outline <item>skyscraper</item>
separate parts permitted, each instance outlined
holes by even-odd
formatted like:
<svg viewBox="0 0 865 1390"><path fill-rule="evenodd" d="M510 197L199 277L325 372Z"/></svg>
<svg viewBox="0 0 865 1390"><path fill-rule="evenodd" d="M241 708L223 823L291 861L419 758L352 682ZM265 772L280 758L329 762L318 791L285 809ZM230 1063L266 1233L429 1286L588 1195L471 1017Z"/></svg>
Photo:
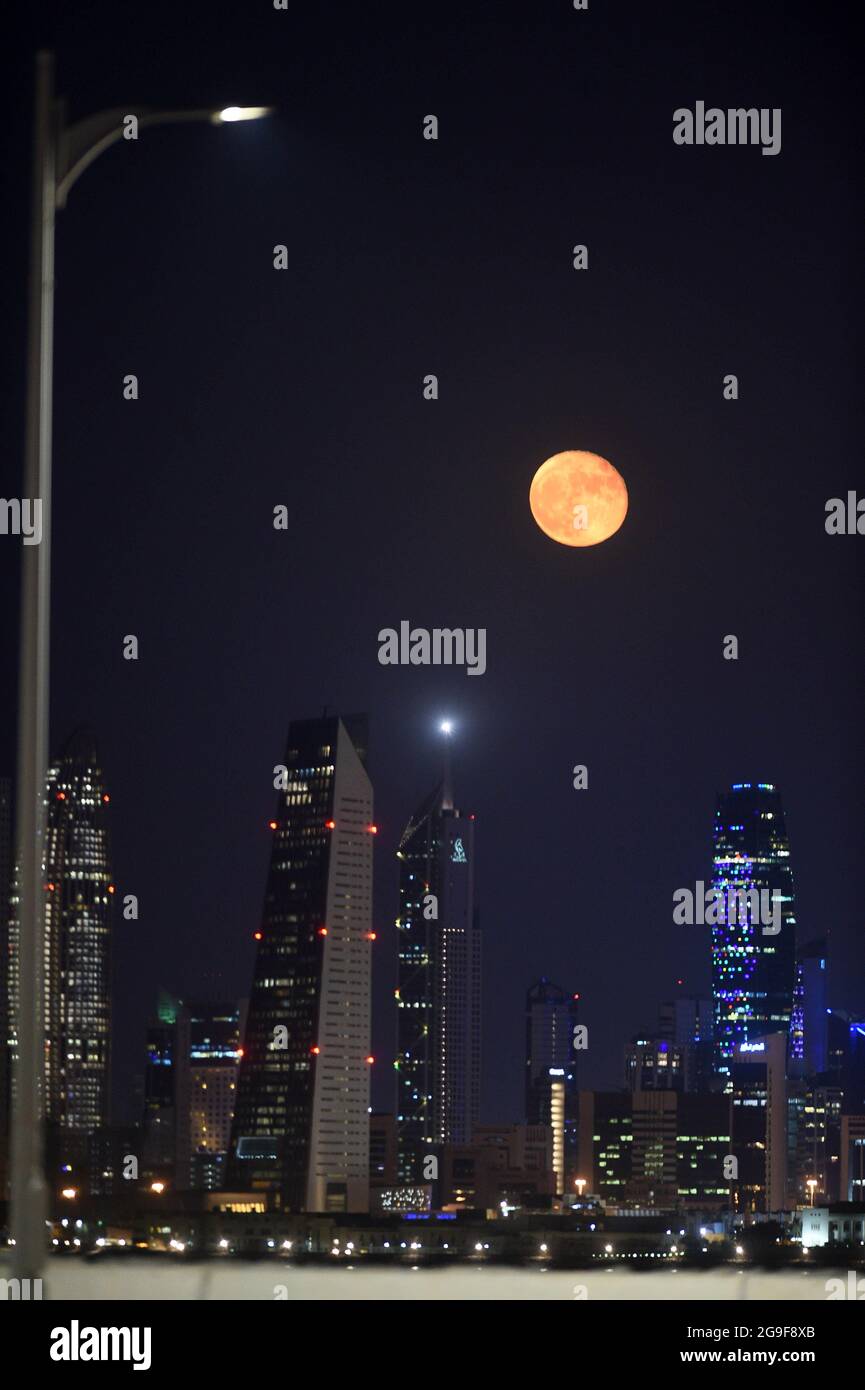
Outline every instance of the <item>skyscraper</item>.
<svg viewBox="0 0 865 1390"><path fill-rule="evenodd" d="M399 1176L402 1181L423 1181L425 1157L438 1145L469 1143L479 1111L480 1059L480 933L474 883L474 818L454 808L448 768L443 778L408 822L398 849L399 881L396 1094L396 1116Z"/></svg>
<svg viewBox="0 0 865 1390"><path fill-rule="evenodd" d="M566 1174L576 1165L578 1115L577 1062L574 1033L578 1023L578 996L542 978L529 988L526 998L526 1045L525 1106L526 1120L529 1125L547 1125L553 1127L553 1164L559 1193L564 1192Z"/></svg>
<svg viewBox="0 0 865 1390"><path fill-rule="evenodd" d="M45 1039L44 1105L46 1121L56 1134L85 1136L108 1123L111 1001L110 960L113 885L111 881L107 819L108 795L92 731L80 728L49 767L46 788L46 834L44 855L45 971L43 1014ZM17 954L18 932L14 898L10 930L10 1008L14 1021L18 991ZM15 1052L14 1025L11 1032Z"/></svg>
<svg viewBox="0 0 865 1390"><path fill-rule="evenodd" d="M712 888L725 895L724 919L712 927L712 960L716 1067L725 1075L742 1042L789 1029L793 1004L796 943L793 882L789 847L780 795L772 784L741 783L719 796L715 815ZM778 913L775 921L769 920L772 912Z"/></svg>
<svg viewBox="0 0 865 1390"><path fill-rule="evenodd" d="M176 1110L177 1148L175 1185L180 1189L215 1190L222 1186L235 1104L243 1005L228 1003L193 1002L183 1006L178 1015L176 1029Z"/></svg>
<svg viewBox="0 0 865 1390"><path fill-rule="evenodd" d="M271 1191L284 1209L364 1211L368 1205L370 996L371 992L373 792L365 767L367 733L365 717L333 717L291 723L283 768L277 770L278 804L271 826L272 848L240 1069L226 1185L230 1189Z"/></svg>
<svg viewBox="0 0 865 1390"><path fill-rule="evenodd" d="M13 855L12 846L12 792L10 778L0 777L0 1203L6 1199L9 1178L11 1079L11 1057L9 1047L10 962L9 949L9 926Z"/></svg>
<svg viewBox="0 0 865 1390"><path fill-rule="evenodd" d="M827 1069L827 989L826 970L828 950L827 937L821 937L797 949L795 968L795 980L789 1044L789 1062L791 1075L814 1077Z"/></svg>

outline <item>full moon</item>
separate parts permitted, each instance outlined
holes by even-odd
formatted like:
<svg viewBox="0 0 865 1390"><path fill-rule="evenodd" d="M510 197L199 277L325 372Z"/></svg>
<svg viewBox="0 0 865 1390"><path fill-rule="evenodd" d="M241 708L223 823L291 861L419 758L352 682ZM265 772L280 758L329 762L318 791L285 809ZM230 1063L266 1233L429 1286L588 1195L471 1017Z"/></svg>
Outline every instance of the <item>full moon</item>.
<svg viewBox="0 0 865 1390"><path fill-rule="evenodd" d="M615 467L602 457L590 452L570 450L553 455L538 468L531 483L529 501L534 520L545 534L559 543L574 547L592 546L608 539L621 527L628 509L628 494L624 480Z"/></svg>

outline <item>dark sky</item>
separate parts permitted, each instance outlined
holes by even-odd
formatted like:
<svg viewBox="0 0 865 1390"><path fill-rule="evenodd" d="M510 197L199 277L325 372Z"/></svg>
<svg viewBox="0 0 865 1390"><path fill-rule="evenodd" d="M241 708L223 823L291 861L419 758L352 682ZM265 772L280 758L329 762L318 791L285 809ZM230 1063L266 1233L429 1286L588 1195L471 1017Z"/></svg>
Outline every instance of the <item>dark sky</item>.
<svg viewBox="0 0 865 1390"><path fill-rule="evenodd" d="M118 892L140 895L141 921L116 925L116 1091L128 1095L157 988L237 997L248 989L269 851L273 765L282 759L288 722L330 709L369 711L376 806L376 1104L391 1106L397 836L438 773L437 719L454 717L457 801L477 814L478 879L485 939L485 1118L520 1117L524 990L541 973L582 993L590 1041L585 1082L618 1085L623 1042L653 1020L678 975L695 991L709 988L709 929L672 925L672 891L708 873L715 792L735 779L776 781L787 809L803 929L831 933L830 998L840 1007L865 1008L863 936L862 538L825 535L824 502L865 483L862 459L861 95L851 7L744 0L534 4L273 6L241 0L232 5L43 5L6 47L2 130L7 231L1 322L12 369L4 384L2 496L20 493L32 52L50 42L72 118L106 107L276 104L275 120L236 128L164 127L113 147L83 177L58 220L57 267L52 729L54 747L82 720L96 727L111 792ZM550 453L584 447L613 460L629 486L630 514L614 540L581 552L555 545L533 525L526 499L533 472ZM487 628L487 674L378 666L377 631L399 624ZM695 105L782 107L783 149L676 147L671 113ZM17 542L2 538L2 766L14 760ZM140 662L122 660L123 634L140 636ZM139 375L140 401L122 401L124 374ZM572 270L571 247L588 244L589 271ZM572 790L573 764L589 765L589 790ZM722 400L722 377L739 375L740 400ZM740 638L739 662L721 659L726 633ZM440 400L422 400L425 374L439 375ZM438 143L421 138L426 113L440 118ZM290 270L272 269L274 244L288 245ZM288 532L271 528L277 503L289 507Z"/></svg>

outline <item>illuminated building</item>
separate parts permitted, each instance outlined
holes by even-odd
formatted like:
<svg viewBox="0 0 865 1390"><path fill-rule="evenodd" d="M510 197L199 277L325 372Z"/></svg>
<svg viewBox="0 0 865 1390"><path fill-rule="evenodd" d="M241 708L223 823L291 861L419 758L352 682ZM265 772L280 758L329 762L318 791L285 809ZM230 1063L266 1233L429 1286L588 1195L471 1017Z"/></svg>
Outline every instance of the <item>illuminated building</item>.
<svg viewBox="0 0 865 1390"><path fill-rule="evenodd" d="M176 1037L177 1068L176 1073L177 1148L175 1185L181 1190L216 1190L223 1186L225 1160L229 1148L240 1058L241 1010L236 1004L189 1003L181 1008L177 1018Z"/></svg>
<svg viewBox="0 0 865 1390"><path fill-rule="evenodd" d="M579 1174L586 1182L588 1192L597 1194L607 1201L624 1202L626 1186L631 1182L633 1143L632 1098L627 1092L579 1091L579 1133L578 1166Z"/></svg>
<svg viewBox="0 0 865 1390"><path fill-rule="evenodd" d="M528 1125L552 1125L554 1136L554 1165L560 1194L565 1191L567 1177L575 1169L578 1109L577 1062L574 1033L578 1023L578 996L542 978L529 988L526 998L526 1037L525 1112Z"/></svg>
<svg viewBox="0 0 865 1390"><path fill-rule="evenodd" d="M786 1074L787 1032L778 1032L761 1038L751 1038L740 1043L729 1064L732 1112L732 1154L737 1163L737 1175L730 1183L735 1210L740 1214L779 1211L785 1207L788 1164L788 1114Z"/></svg>
<svg viewBox="0 0 865 1390"><path fill-rule="evenodd" d="M712 926L712 960L716 1070L729 1077L729 1064L743 1042L789 1029L793 1005L796 948L793 881L783 807L779 793L771 784L741 783L718 797L714 828L712 889L723 893L728 906L733 894L749 894L747 909L725 913L726 920ZM761 892L772 904L771 911L780 913L779 929L755 910L755 900Z"/></svg>
<svg viewBox="0 0 865 1390"><path fill-rule="evenodd" d="M731 1140L730 1099L727 1095L692 1094L677 1090L648 1090L632 1092L581 1092L579 1166L589 1191L598 1194L606 1204L670 1210L683 1207L727 1209L729 1202L729 1185L723 1178L724 1157L729 1153Z"/></svg>
<svg viewBox="0 0 865 1390"><path fill-rule="evenodd" d="M110 874L107 823L109 798L92 732L82 729L75 733L48 770L46 790L46 831L44 861L45 942L44 1017L45 1048L44 1103L46 1120L62 1152L75 1136L85 1136L108 1123L111 998L110 955L113 885ZM14 911L10 925L11 1012L14 1020L17 1002L17 923Z"/></svg>
<svg viewBox="0 0 865 1390"><path fill-rule="evenodd" d="M827 940L824 936L797 949L789 1046L789 1067L791 1075L812 1077L827 1070L827 1015L826 992Z"/></svg>
<svg viewBox="0 0 865 1390"><path fill-rule="evenodd" d="M845 1115L841 1117L840 1140L840 1195L842 1201L865 1203L865 1115Z"/></svg>
<svg viewBox="0 0 865 1390"><path fill-rule="evenodd" d="M508 1207L549 1207L557 1191L556 1175L553 1168L554 1143L552 1129L547 1125L488 1125L475 1126L471 1144L447 1144L443 1147L439 1191L439 1204L450 1210L468 1209L501 1210L503 1204Z"/></svg>
<svg viewBox="0 0 865 1390"><path fill-rule="evenodd" d="M474 885L474 819L454 808L447 770L441 784L431 793L406 826L398 849L399 877L396 1097L398 1171L401 1182L424 1181L426 1161L441 1144L467 1144L478 1116L480 1069L480 935Z"/></svg>
<svg viewBox="0 0 865 1390"><path fill-rule="evenodd" d="M177 1017L182 1004L164 991L160 991L157 1014L146 1029L146 1058L144 1072L144 1108L142 1130L142 1178L159 1179L174 1182L177 1144L176 1078L177 1072Z"/></svg>
<svg viewBox="0 0 865 1390"><path fill-rule="evenodd" d="M655 1033L634 1037L625 1051L625 1085L632 1092L666 1089L690 1093L704 1093L716 1088L713 1084L712 999L691 995L681 995L660 1005Z"/></svg>
<svg viewBox="0 0 865 1390"><path fill-rule="evenodd" d="M13 844L12 786L10 778L0 777L0 1204L6 1199L9 1176L9 1166L11 1059L9 1049L10 1022L9 935L10 900L12 886Z"/></svg>
<svg viewBox="0 0 865 1390"><path fill-rule="evenodd" d="M819 1200L838 1200L840 1193L840 1137L843 1097L840 1087L818 1084L813 1080L794 1078L787 1082L788 1108L788 1197L791 1205L807 1204L812 1196L808 1183L815 1182L814 1196Z"/></svg>
<svg viewBox="0 0 865 1390"><path fill-rule="evenodd" d="M685 1088L685 1047L661 1038L641 1038L637 1037L625 1049L625 1082L630 1092L640 1092L666 1090L682 1092Z"/></svg>
<svg viewBox="0 0 865 1390"><path fill-rule="evenodd" d="M284 1208L299 1211L364 1211L368 1207L372 870L374 836L372 787L366 771L366 718L337 716L291 723L276 813L271 822L272 847L263 911L255 936L257 946L229 1158L227 1187L235 1191L271 1191Z"/></svg>

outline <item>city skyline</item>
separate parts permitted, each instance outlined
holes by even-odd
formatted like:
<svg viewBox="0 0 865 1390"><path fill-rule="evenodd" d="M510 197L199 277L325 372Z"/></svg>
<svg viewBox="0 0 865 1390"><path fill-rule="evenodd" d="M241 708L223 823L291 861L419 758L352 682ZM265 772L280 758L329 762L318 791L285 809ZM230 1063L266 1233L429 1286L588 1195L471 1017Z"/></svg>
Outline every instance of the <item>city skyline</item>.
<svg viewBox="0 0 865 1390"><path fill-rule="evenodd" d="M222 0L199 14L158 0L125 17L103 0L40 0L14 15L0 59L5 250L0 319L11 350L0 429L0 1006L0 1300L46 1302L54 1360L116 1360L226 1375L232 1351L277 1365L284 1317L257 1343L241 1306L310 1301L574 1301L577 1320L600 1334L633 1311L622 1367L710 1360L823 1361L838 1332L817 1304L865 1297L865 935L860 886L865 835L865 492L861 464L859 135L863 119L855 12L793 0L508 3L304 7L288 0ZM112 1299L90 1329L52 1304Z"/></svg>

